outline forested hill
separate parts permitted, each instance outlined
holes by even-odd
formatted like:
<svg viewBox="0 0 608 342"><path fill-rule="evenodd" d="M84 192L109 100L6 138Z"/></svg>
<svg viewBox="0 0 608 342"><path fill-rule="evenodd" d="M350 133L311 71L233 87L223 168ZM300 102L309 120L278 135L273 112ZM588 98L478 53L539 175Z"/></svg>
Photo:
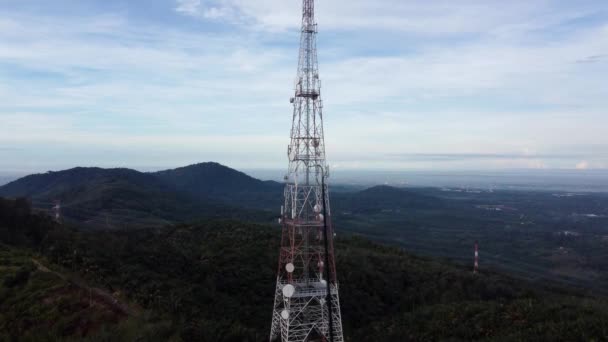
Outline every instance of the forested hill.
<svg viewBox="0 0 608 342"><path fill-rule="evenodd" d="M331 191L332 222L338 234L357 234L379 242L396 245L418 255L441 257L469 264L474 242L479 241L482 267L494 267L524 279L555 282L594 290L598 293L607 294L608 284L608 193L558 193L535 191L498 191L434 188L397 188L386 186L378 186L359 191ZM63 219L81 229L159 228L169 224L222 218L269 224L276 222L282 200L282 187L279 183L262 181L216 163L203 163L182 168L148 174L126 169L81 168L26 177L0 188L0 196L28 197L38 210L50 211L54 199L61 199Z"/></svg>
<svg viewBox="0 0 608 342"><path fill-rule="evenodd" d="M151 174L180 190L191 193L197 196L201 196L205 194L212 195L222 195L225 193L236 193L248 191L260 191L264 192L274 189L282 189L283 185L281 183L270 181L262 181L239 171L214 162L206 162L178 168L156 172Z"/></svg>
<svg viewBox="0 0 608 342"><path fill-rule="evenodd" d="M281 195L281 188L278 183L261 181L229 168L216 163L203 163L182 168L152 173L146 173L128 169L77 168L61 171L27 176L0 187L0 196L16 198L25 197L30 199L36 208L50 209L56 200L61 200L64 218L84 225L105 228L118 228L127 226L161 226L168 223L212 217L250 219L269 221L272 216L259 211L269 205L268 200L274 200L274 208L279 205L276 199Z"/></svg>
<svg viewBox="0 0 608 342"><path fill-rule="evenodd" d="M233 202L237 202L241 194L256 194L274 192L280 195L282 190L282 184L271 181L262 181L247 175L241 172L214 162L207 162L173 169L149 173L123 168L107 169L92 167L79 167L61 171L30 175L19 179L0 187L0 196L43 198L52 198L68 196L79 190L93 192L100 186L111 184L121 185L127 187L136 187L144 191L159 191L166 192L177 191L199 199L216 199L224 197Z"/></svg>
<svg viewBox="0 0 608 342"><path fill-rule="evenodd" d="M62 213L67 220L87 227L92 226L99 228L144 227L157 227L166 224L205 218L233 218L269 222L278 213L283 194L283 184L271 181L260 181L241 172L213 162L207 162L170 170L148 173L127 169L77 168L61 171L27 176L0 187L0 196L15 198L22 197L30 198L34 207L49 210L56 200L60 200L63 208ZM360 213L393 208L426 209L444 207L443 201L436 197L386 186L380 186L357 192L337 192L332 194L332 201L338 213L348 211Z"/></svg>
<svg viewBox="0 0 608 342"><path fill-rule="evenodd" d="M418 191L407 190L402 188L397 188L383 185L381 186L375 186L361 191L336 193L332 195L333 203L333 208L339 211L354 212L363 214L370 213L374 213L379 211L408 210L412 211L419 210L426 210L430 209L439 210L446 207L446 201L438 197L430 196Z"/></svg>
<svg viewBox="0 0 608 342"><path fill-rule="evenodd" d="M166 185L161 182L153 176L133 170L124 168L108 169L93 167L78 167L62 171L55 172L51 171L41 174L34 174L21 178L1 187L0 188L0 194L5 196L12 195L17 195L25 197L49 197L58 196L65 192L72 191L75 189L87 190L87 186L91 187L100 183L106 183L116 180L120 180L127 184L131 184L135 186L152 188L166 191Z"/></svg>
<svg viewBox="0 0 608 342"><path fill-rule="evenodd" d="M67 214L73 214L75 221L80 221L92 212L102 211L111 218L118 219L129 216L139 219L144 222L157 219L155 223L164 223L203 217L208 213L227 207L277 212L282 199L283 184L272 181L262 181L230 168L214 162L206 162L179 168L150 173L146 173L128 169L76 168L67 170L27 176L0 187L0 196L15 198L24 197L31 199L35 207L51 208L54 200L60 200L63 206L68 208ZM386 186L378 186L359 192L335 192L332 197L333 201L340 204L336 207L355 211L383 209L387 207L410 208L443 208L443 201L436 197ZM236 214L229 217L241 217Z"/></svg>
<svg viewBox="0 0 608 342"><path fill-rule="evenodd" d="M207 162L154 173L152 174L177 190L191 195L196 198L213 198L234 205L257 208L277 207L283 190L283 184L276 182L259 180L244 173L213 162Z"/></svg>
<svg viewBox="0 0 608 342"><path fill-rule="evenodd" d="M31 340L88 339L96 341L119 341L152 340L234 342L267 340L274 288L279 232L266 226L230 221L209 221L193 225L170 226L157 230L139 230L96 232L72 230L55 224L43 216L31 214L26 201L0 201L0 340L27 339ZM462 340L526 340L563 341L608 339L608 304L604 298L589 298L568 290L543 288L490 272L473 275L470 270L437 260L417 258L395 248L380 246L359 238L337 239L336 248L342 313L347 340L360 342ZM118 304L102 300L102 294L88 298L87 285L113 295ZM67 280L59 279L55 274L62 274ZM37 266L32 259L45 266Z"/></svg>

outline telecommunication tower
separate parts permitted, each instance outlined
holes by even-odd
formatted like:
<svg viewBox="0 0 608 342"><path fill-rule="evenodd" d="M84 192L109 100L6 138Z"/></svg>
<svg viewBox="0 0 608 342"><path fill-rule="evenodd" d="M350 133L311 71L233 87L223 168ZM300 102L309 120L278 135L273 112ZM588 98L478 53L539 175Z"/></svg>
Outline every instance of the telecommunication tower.
<svg viewBox="0 0 608 342"><path fill-rule="evenodd" d="M478 273L479 259L478 247L478 243L476 240L474 247L474 266L473 273L477 274Z"/></svg>
<svg viewBox="0 0 608 342"><path fill-rule="evenodd" d="M52 207L54 220L58 223L61 223L61 201L59 200L55 200L54 202L54 206Z"/></svg>
<svg viewBox="0 0 608 342"><path fill-rule="evenodd" d="M314 0L303 0L302 20L298 75L295 81L295 95L290 101L293 105L293 113L290 144L287 151L289 162L288 172L285 177L284 204L281 208L282 235L271 330L270 341L293 342L308 342L317 341L344 342L343 335L333 245L333 235L329 197L326 180L329 175L325 154L321 92L321 83L319 77L316 44L317 25L314 14Z"/></svg>

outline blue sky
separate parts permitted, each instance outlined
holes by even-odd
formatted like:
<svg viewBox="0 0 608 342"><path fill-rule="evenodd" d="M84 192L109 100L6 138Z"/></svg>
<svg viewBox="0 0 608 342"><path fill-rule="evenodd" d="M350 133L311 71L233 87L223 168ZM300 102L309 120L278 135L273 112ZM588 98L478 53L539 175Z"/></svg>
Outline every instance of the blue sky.
<svg viewBox="0 0 608 342"><path fill-rule="evenodd" d="M285 168L291 109L289 101L296 72L300 0L53 0L0 0L0 172L34 172L78 166L126 167L156 169L212 160L238 168ZM328 159L334 169L381 169L486 170L524 168L608 169L608 1L493 1L319 0L316 5L319 28L319 55L323 90Z"/></svg>

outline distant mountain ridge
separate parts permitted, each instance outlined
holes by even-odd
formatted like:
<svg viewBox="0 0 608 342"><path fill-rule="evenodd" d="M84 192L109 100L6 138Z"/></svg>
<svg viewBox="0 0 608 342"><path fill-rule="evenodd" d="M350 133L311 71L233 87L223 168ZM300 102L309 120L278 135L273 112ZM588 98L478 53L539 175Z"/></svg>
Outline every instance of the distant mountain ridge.
<svg viewBox="0 0 608 342"><path fill-rule="evenodd" d="M282 184L274 181L263 181L250 176L240 171L227 167L215 162L207 162L151 173L155 176L180 190L191 193L197 196L204 194L209 194L220 195L226 192L259 191L265 191L278 188L282 188Z"/></svg>
<svg viewBox="0 0 608 342"><path fill-rule="evenodd" d="M214 162L207 162L183 167L155 172L142 172L126 168L78 167L61 171L50 171L45 173L29 175L0 186L0 195L7 196L23 196L32 198L58 196L67 191L93 183L101 182L108 183L115 181L120 181L141 187L151 187L171 191L178 190L198 198L208 199L228 193L249 192L262 192L271 190L282 189L282 184L271 181L262 181L230 168Z"/></svg>
<svg viewBox="0 0 608 342"><path fill-rule="evenodd" d="M332 208L340 212L366 214L376 213L384 211L400 210L406 208L420 210L436 209L445 207L445 201L439 198L420 193L413 189L397 188L385 185L381 185L355 192L341 192L332 194Z"/></svg>
<svg viewBox="0 0 608 342"><path fill-rule="evenodd" d="M214 162L208 162L155 172L143 172L124 168L106 169L94 167L79 167L67 170L26 176L0 187L0 197L25 197L32 200L34 207L50 210L55 199L61 200L63 216L80 223L87 222L95 226L114 228L130 225L146 227L210 217L271 220L276 216L283 199L283 184L272 181L262 181L239 171ZM371 213L406 207L425 209L444 206L441 199L414 191L386 186L377 186L362 191L352 192L341 191L332 193L332 206L339 215L343 212Z"/></svg>
<svg viewBox="0 0 608 342"><path fill-rule="evenodd" d="M125 168L120 168L106 169L95 167L78 167L62 171L51 171L41 174L32 174L11 182L1 187L0 188L0 195L11 196L20 196L38 198L43 198L63 195L62 194L67 191L73 191L78 188L86 187L89 184L97 182L110 183L113 181L121 180L139 186L156 187L166 187L158 179L145 173Z"/></svg>
<svg viewBox="0 0 608 342"><path fill-rule="evenodd" d="M251 210L241 208L257 208L251 203L261 203L260 198L264 196L270 199L272 193L280 194L281 184L274 182L264 182L217 163L202 163L176 169L149 173L124 168L106 169L94 167L79 167L67 170L30 175L19 179L0 187L0 197L25 197L31 199L35 207L49 209L56 199L61 201L64 215L76 221L91 222L95 225L113 227L129 222L140 222L146 225L160 225L177 221L190 220L203 217L232 217L245 218L258 215Z"/></svg>
<svg viewBox="0 0 608 342"><path fill-rule="evenodd" d="M283 185L277 182L259 180L239 171L214 162L206 162L153 173L153 175L178 191L188 194L198 199L213 199L244 207L262 209L272 206L277 206L282 195Z"/></svg>

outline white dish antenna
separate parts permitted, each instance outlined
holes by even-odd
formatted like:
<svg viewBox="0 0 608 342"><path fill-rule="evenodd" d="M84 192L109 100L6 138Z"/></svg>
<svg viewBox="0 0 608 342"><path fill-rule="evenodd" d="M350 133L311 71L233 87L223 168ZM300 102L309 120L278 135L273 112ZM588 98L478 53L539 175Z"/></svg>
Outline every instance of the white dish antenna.
<svg viewBox="0 0 608 342"><path fill-rule="evenodd" d="M314 212L319 213L320 213L322 208L320 204L317 204L313 207L314 211Z"/></svg>
<svg viewBox="0 0 608 342"><path fill-rule="evenodd" d="M281 317L285 320L287 320L288 319L290 315L289 311L285 309L286 310L282 310L281 315Z"/></svg>
<svg viewBox="0 0 608 342"><path fill-rule="evenodd" d="M286 264L285 268L288 273L293 273L295 269L295 265L294 267L293 263L289 263L287 264Z"/></svg>
<svg viewBox="0 0 608 342"><path fill-rule="evenodd" d="M293 285L289 284L288 284L284 286L282 290L283 294L284 297L289 298L293 297L293 296L295 293L295 288Z"/></svg>

